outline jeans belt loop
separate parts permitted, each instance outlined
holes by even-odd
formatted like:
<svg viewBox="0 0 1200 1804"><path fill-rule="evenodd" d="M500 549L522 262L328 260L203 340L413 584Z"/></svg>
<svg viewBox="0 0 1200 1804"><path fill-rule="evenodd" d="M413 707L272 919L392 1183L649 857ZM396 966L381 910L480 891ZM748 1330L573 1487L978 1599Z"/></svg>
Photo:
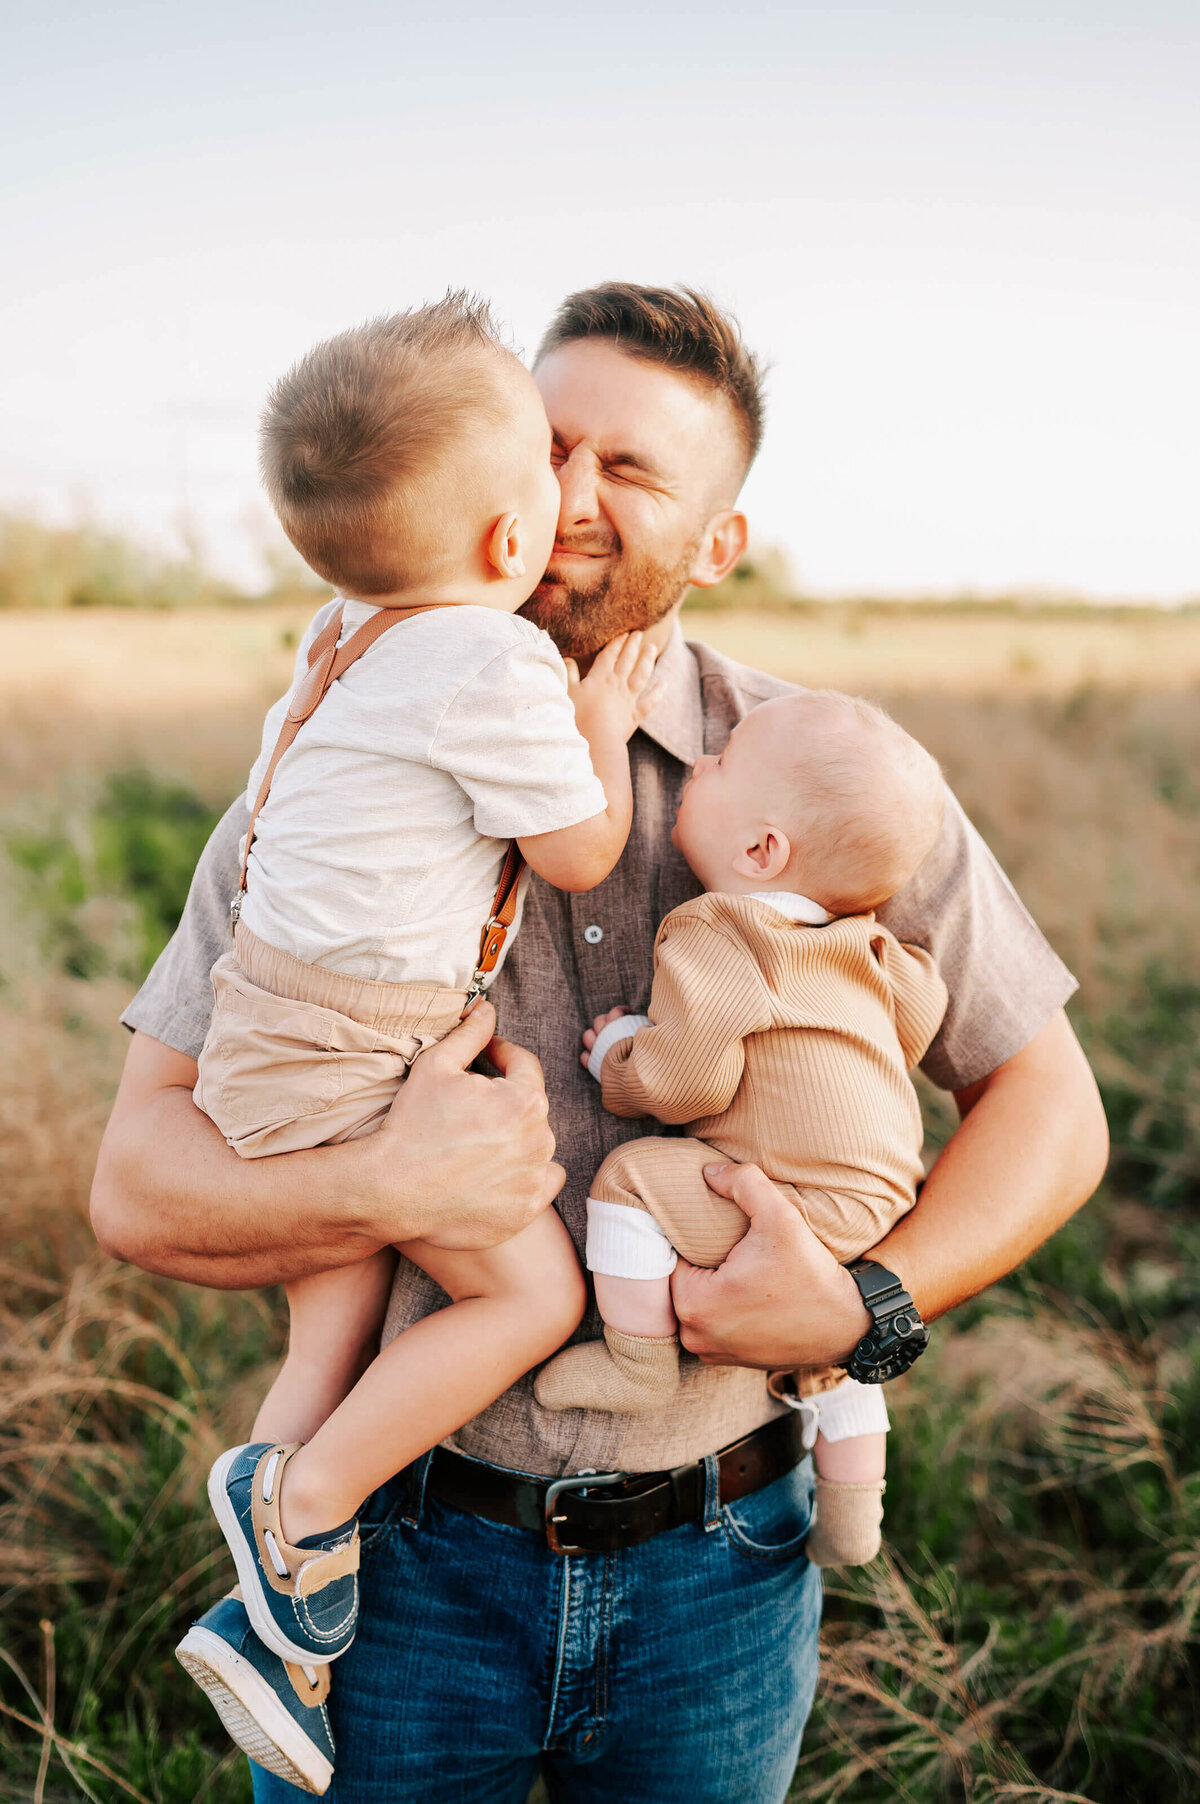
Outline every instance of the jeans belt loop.
<svg viewBox="0 0 1200 1804"><path fill-rule="evenodd" d="M720 1507L720 1468L717 1454L709 1454L704 1458L705 1476L704 1525L705 1533L710 1532L718 1526Z"/></svg>

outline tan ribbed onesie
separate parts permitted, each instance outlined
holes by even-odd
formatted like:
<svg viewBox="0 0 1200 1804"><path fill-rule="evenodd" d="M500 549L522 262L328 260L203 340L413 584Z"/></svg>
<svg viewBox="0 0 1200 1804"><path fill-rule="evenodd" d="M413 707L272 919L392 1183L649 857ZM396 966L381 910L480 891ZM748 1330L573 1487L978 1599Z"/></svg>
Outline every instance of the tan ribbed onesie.
<svg viewBox="0 0 1200 1804"><path fill-rule="evenodd" d="M707 1188L702 1169L716 1155L759 1165L842 1263L866 1252L912 1207L921 1173L921 1110L907 1071L922 1059L944 1016L948 992L927 952L901 943L869 914L840 918L820 927L796 922L758 898L709 893L674 909L657 933L649 1025L610 1047L600 1068L604 1103L616 1115L687 1125L687 1138L640 1138L621 1145L605 1160L591 1189L594 1199L650 1212L679 1254L695 1265L712 1267L723 1261L748 1228L745 1213ZM552 1407L565 1405L552 1378L538 1392ZM806 1373L808 1390L821 1390L838 1373ZM574 1349L561 1357L565 1375Z"/></svg>

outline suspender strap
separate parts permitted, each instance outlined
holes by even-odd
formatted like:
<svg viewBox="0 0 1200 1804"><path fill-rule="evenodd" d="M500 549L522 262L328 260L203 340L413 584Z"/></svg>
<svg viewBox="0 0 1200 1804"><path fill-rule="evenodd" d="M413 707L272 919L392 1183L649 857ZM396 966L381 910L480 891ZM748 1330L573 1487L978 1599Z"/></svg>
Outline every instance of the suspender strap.
<svg viewBox="0 0 1200 1804"><path fill-rule="evenodd" d="M508 846L490 918L485 924L481 938L479 961L468 992L468 1005L486 988L486 980L495 969L516 915L520 881L526 864L513 840Z"/></svg>
<svg viewBox="0 0 1200 1804"><path fill-rule="evenodd" d="M312 715L334 681L355 662L395 623L429 609L430 604L406 608L379 609L339 649L338 644L343 613L341 606L309 648L307 673L297 685L251 812L250 824L247 832L237 895L233 905L234 925L240 910L240 898L245 893L249 857L258 816L268 797L277 767L304 724Z"/></svg>
<svg viewBox="0 0 1200 1804"><path fill-rule="evenodd" d="M309 647L307 671L296 687L251 812L237 891L231 905L231 922L236 927L247 882L248 863L258 817L270 793L273 777L282 758L335 681L392 626L435 605L426 604L403 608L379 609L339 648L343 608L339 609ZM479 960L469 991L471 1001L480 994L498 962L516 914L520 881L525 866L515 841L508 846L496 895L481 937Z"/></svg>

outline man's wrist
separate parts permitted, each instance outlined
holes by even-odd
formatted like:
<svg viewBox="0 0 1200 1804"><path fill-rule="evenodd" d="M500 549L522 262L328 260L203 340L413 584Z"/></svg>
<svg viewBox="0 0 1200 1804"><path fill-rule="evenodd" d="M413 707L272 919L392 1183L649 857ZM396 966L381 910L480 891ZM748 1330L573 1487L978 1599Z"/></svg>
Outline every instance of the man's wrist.
<svg viewBox="0 0 1200 1804"><path fill-rule="evenodd" d="M394 1136L381 1131L329 1150L342 1154L336 1189L339 1224L344 1233L364 1245L364 1257L384 1246L423 1238L435 1223L435 1212L429 1207L428 1192L419 1199L407 1196L400 1175L405 1160Z"/></svg>
<svg viewBox="0 0 1200 1804"><path fill-rule="evenodd" d="M864 1302L858 1287L846 1266L839 1266L839 1290L843 1310L839 1318L839 1342L842 1350L835 1355L831 1363L844 1364L851 1356L872 1325L872 1317Z"/></svg>

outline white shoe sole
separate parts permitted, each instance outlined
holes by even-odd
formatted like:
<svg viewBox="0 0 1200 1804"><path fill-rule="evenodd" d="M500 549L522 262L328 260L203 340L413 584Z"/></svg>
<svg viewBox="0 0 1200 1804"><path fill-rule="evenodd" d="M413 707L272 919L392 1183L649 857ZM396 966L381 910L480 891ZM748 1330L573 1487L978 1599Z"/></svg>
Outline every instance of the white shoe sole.
<svg viewBox="0 0 1200 1804"><path fill-rule="evenodd" d="M336 1654L291 1642L277 1625L266 1599L263 1576L255 1549L246 1541L235 1509L227 1494L226 1475L242 1449L234 1447L222 1454L211 1469L208 1480L209 1499L235 1563L246 1609L255 1632L263 1645L283 1659L295 1664L327 1663L347 1650L343 1647Z"/></svg>
<svg viewBox="0 0 1200 1804"><path fill-rule="evenodd" d="M177 1660L193 1680L205 1691L234 1742L253 1760L274 1775L312 1795L323 1796L331 1781L334 1768L321 1751L311 1742L253 1665L210 1630L194 1625L175 1650Z"/></svg>

